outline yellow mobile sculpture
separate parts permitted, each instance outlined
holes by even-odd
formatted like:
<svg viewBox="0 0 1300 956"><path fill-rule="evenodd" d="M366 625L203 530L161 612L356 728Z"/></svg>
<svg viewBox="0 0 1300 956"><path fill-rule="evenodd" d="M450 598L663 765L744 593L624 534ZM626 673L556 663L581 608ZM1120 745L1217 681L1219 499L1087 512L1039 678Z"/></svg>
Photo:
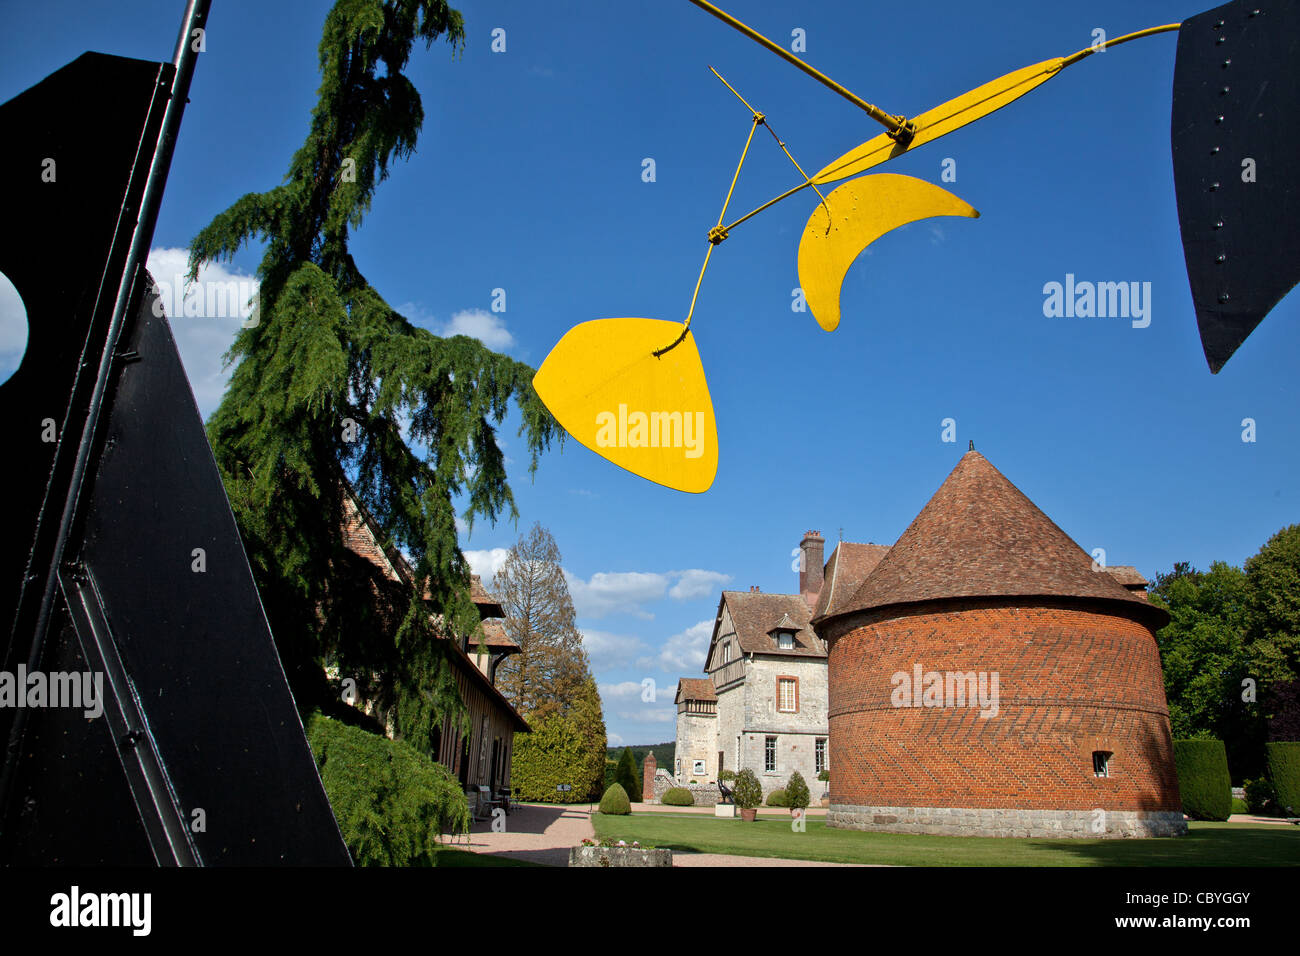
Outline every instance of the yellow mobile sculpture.
<svg viewBox="0 0 1300 956"><path fill-rule="evenodd" d="M1278 185L1243 190L1242 183L1257 185L1235 168L1242 155L1261 163L1275 156L1290 169L1299 150L1300 83L1288 53L1300 37L1300 0L1237 0L1181 23L1151 27L1019 69L909 119L874 106L706 0L690 2L743 33L865 111L886 130L808 176L766 121L716 70L712 71L752 114L749 134L715 225L684 323L644 318L611 318L585 322L570 330L551 351L534 378L535 391L570 435L614 464L654 482L689 493L709 489L719 465L716 425L706 378L690 327L700 288L712 251L735 227L784 199L810 187L820 199L803 231L798 250L798 272L806 303L821 328L832 332L840 322L840 290L851 264L877 238L905 224L936 216L978 217L979 212L945 189L913 177L884 173L860 177L826 192L820 187L857 175L995 112L1096 52L1160 33L1180 31L1175 73L1172 134L1181 233L1202 341L1212 372L1216 372L1300 276L1300 242L1279 211L1295 198ZM765 126L803 179L799 184L728 224L723 220L756 130Z"/></svg>

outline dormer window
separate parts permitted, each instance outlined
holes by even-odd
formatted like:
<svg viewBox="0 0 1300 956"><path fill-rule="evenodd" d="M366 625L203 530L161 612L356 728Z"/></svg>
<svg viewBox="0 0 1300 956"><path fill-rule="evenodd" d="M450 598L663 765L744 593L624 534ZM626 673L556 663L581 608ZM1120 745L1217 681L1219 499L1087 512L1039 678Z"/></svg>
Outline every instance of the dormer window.
<svg viewBox="0 0 1300 956"><path fill-rule="evenodd" d="M779 649L793 649L794 643L793 638L793 634L785 631L777 632L777 645Z"/></svg>

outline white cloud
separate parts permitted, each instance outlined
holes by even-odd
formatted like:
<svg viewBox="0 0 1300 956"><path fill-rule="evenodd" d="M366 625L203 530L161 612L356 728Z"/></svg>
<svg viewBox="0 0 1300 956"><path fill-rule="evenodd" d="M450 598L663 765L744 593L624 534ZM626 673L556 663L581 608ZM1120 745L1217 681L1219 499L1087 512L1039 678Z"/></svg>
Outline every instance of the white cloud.
<svg viewBox="0 0 1300 956"><path fill-rule="evenodd" d="M624 741L623 737L615 733L609 732L611 733L607 733L607 746L615 747L623 745Z"/></svg>
<svg viewBox="0 0 1300 956"><path fill-rule="evenodd" d="M599 618L614 613L628 613L644 619L652 619L653 615L639 605L664 597L668 587L668 577L661 574L638 572L598 572L585 582L566 571L565 576L577 615L584 618Z"/></svg>
<svg viewBox="0 0 1300 956"><path fill-rule="evenodd" d="M641 639L632 636L620 635L598 630L582 628L583 645L589 656L593 671L605 671L629 665L645 652L647 646Z"/></svg>
<svg viewBox="0 0 1300 956"><path fill-rule="evenodd" d="M469 309L454 313L441 332L442 336L466 335L479 340L487 347L496 350L501 350L511 347L516 340L506 327L504 321L498 313L492 313L482 309Z"/></svg>
<svg viewBox="0 0 1300 956"><path fill-rule="evenodd" d="M618 719L648 723L668 723L675 722L676 716L676 708L644 708L636 711L619 711L615 713Z"/></svg>
<svg viewBox="0 0 1300 956"><path fill-rule="evenodd" d="M668 572L673 575L680 575L679 579L669 592L670 597L677 600L697 599L712 595L714 591L732 580L732 576L718 572L696 569Z"/></svg>
<svg viewBox="0 0 1300 956"><path fill-rule="evenodd" d="M629 703L635 701L639 701L643 693L642 683L628 680L613 684L600 684L597 689L602 700L602 704L607 706L616 703Z"/></svg>
<svg viewBox="0 0 1300 956"><path fill-rule="evenodd" d="M228 383L230 370L223 367L222 358L249 312L247 302L258 290L258 281L255 277L232 271L221 263L211 263L201 269L196 284L187 287L184 277L187 271L188 250L177 248L155 248L148 253L147 268L160 288L164 308L202 417L206 419L217 407Z"/></svg>
<svg viewBox="0 0 1300 956"><path fill-rule="evenodd" d="M494 548L487 550L471 550L463 552L465 558L474 573L479 575L487 586L491 586L492 580L505 563L509 555L509 550L505 548Z"/></svg>
<svg viewBox="0 0 1300 956"><path fill-rule="evenodd" d="M702 672L714 624L713 619L706 619L669 638L657 656L649 660L643 658L637 662L644 667L656 664L665 672L696 674Z"/></svg>

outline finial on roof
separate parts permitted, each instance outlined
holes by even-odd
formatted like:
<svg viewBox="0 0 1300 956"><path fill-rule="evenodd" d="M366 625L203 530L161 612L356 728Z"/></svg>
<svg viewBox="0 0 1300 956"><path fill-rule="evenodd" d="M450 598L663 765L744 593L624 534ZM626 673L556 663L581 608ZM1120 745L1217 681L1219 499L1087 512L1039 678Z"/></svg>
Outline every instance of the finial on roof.
<svg viewBox="0 0 1300 956"><path fill-rule="evenodd" d="M973 440L969 440L969 446L968 450L970 451L974 451L974 447Z"/></svg>

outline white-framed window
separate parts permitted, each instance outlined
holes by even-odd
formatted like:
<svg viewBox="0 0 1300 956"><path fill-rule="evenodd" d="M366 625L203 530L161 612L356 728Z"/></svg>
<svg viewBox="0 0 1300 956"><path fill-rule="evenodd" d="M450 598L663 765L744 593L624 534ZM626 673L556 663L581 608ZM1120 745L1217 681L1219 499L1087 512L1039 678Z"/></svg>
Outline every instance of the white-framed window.
<svg viewBox="0 0 1300 956"><path fill-rule="evenodd" d="M706 760L694 760L693 763L692 776L701 776L706 774Z"/></svg>
<svg viewBox="0 0 1300 956"><path fill-rule="evenodd" d="M798 698L797 679L793 677L779 677L777 683L777 697L778 711L784 713L795 713L798 709Z"/></svg>
<svg viewBox="0 0 1300 956"><path fill-rule="evenodd" d="M1109 777L1109 760L1112 756L1112 752L1100 751L1093 751L1093 768L1095 776L1101 778Z"/></svg>
<svg viewBox="0 0 1300 956"><path fill-rule="evenodd" d="M819 774L827 769L827 742L826 738L816 738L815 743L815 770Z"/></svg>
<svg viewBox="0 0 1300 956"><path fill-rule="evenodd" d="M777 738L774 736L769 736L765 738L765 771L770 772L776 771L777 767Z"/></svg>
<svg viewBox="0 0 1300 956"><path fill-rule="evenodd" d="M777 639L777 646L781 649L793 649L793 636L790 632L778 632Z"/></svg>
<svg viewBox="0 0 1300 956"><path fill-rule="evenodd" d="M731 646L729 642L724 642L722 649L722 660L723 664L730 662L731 656Z"/></svg>

